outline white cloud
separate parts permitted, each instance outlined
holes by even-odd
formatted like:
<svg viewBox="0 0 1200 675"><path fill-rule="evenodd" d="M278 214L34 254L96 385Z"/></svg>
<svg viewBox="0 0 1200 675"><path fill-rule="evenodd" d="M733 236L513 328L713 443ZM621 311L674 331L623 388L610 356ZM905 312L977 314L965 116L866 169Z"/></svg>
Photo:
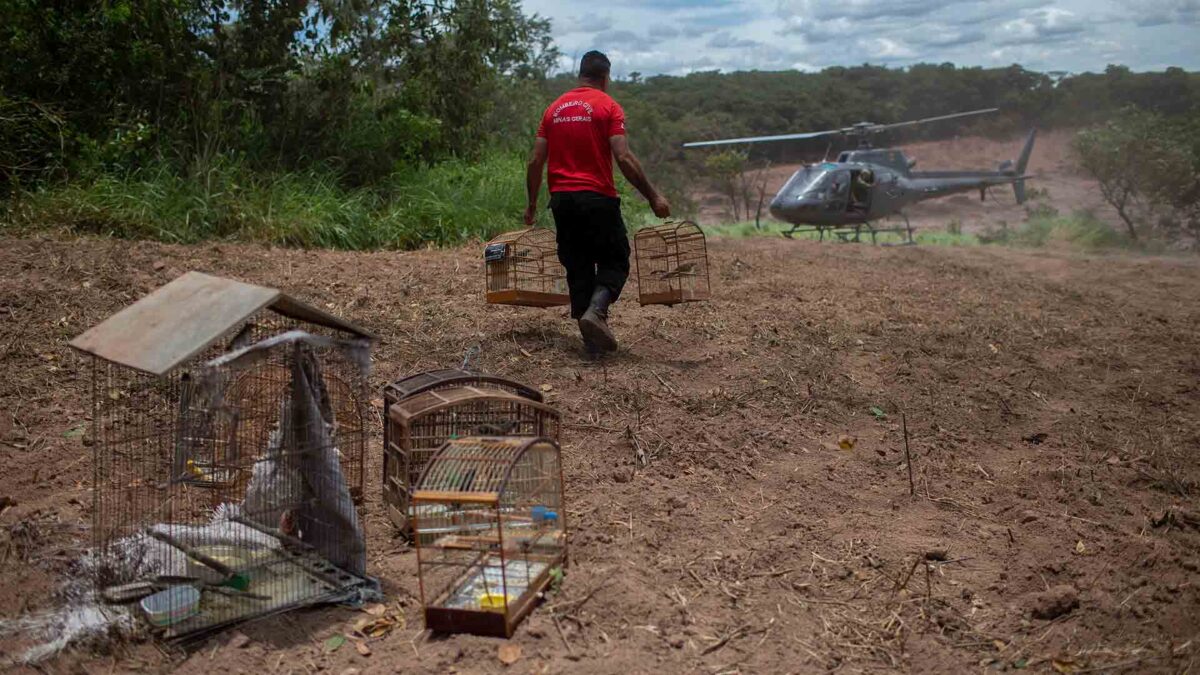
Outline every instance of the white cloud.
<svg viewBox="0 0 1200 675"><path fill-rule="evenodd" d="M578 57L589 48L608 52L617 76L631 72L680 74L702 70L816 68L872 62L897 66L926 62L992 67L1018 63L1040 70L1099 71L1114 61L1138 69L1159 69L1168 64L1200 69L1200 0L890 0L648 0L622 0L598 6L593 0L524 0L525 10L553 18L555 38L564 53L563 68L572 70Z"/></svg>

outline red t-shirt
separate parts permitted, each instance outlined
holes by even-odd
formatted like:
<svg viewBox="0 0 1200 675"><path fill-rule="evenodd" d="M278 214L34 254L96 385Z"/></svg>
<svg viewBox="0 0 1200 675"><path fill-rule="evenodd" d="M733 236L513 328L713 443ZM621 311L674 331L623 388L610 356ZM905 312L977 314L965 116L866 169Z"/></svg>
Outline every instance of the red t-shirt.
<svg viewBox="0 0 1200 675"><path fill-rule="evenodd" d="M610 136L625 135L625 117L622 108L606 93L591 87L580 87L564 93L546 109L536 135L548 140L548 175L550 192L593 191L613 197L617 196L613 175Z"/></svg>

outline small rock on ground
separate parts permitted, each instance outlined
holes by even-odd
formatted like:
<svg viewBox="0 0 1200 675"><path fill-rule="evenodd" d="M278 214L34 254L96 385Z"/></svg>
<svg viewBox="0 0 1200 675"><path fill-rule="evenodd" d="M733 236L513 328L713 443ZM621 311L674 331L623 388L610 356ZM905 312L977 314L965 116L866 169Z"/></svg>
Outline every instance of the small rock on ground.
<svg viewBox="0 0 1200 675"><path fill-rule="evenodd" d="M1037 619L1050 620L1068 613L1079 607L1080 602L1078 592L1074 587L1065 584L1054 586L1044 592L1038 594L1034 597L1031 609L1032 616Z"/></svg>

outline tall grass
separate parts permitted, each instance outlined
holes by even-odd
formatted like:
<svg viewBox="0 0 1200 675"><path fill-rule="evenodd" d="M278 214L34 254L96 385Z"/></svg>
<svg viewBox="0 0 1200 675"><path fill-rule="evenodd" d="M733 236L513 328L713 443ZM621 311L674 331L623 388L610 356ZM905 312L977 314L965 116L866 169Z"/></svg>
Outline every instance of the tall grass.
<svg viewBox="0 0 1200 675"><path fill-rule="evenodd" d="M343 249L410 248L454 245L522 227L521 217L525 206L524 159L516 153L496 151L477 161L450 160L431 166L403 168L380 185L369 188L345 189L335 173L318 171L271 174L250 171L235 161L219 160L204 169L180 172L165 164L122 173L108 173L19 195L0 215L0 228L17 229L65 228L69 230L125 238L187 243L211 240L259 241L288 246ZM633 226L644 221L644 199L623 193L627 221ZM552 219L545 208L538 208L538 225L552 226ZM539 206L549 204L544 194Z"/></svg>
<svg viewBox="0 0 1200 675"><path fill-rule="evenodd" d="M1003 245L1034 248L1053 246L1087 250L1128 249L1136 247L1123 233L1100 221L1092 213L1081 211L1068 215L1061 215L1051 209L1031 212L1026 221L1015 227L994 228L978 233L963 232L960 224L952 220L945 230L917 229L914 233L915 242L923 245L954 246ZM761 229L755 227L753 221L707 226L703 228L710 238L740 238L764 236L779 236L790 227L776 222L764 223ZM876 235L876 242L882 244L895 244L905 242L902 234L887 232ZM816 232L804 232L793 235L795 239L816 240L820 238ZM870 235L864 229L860 241L871 242ZM828 241L840 241L837 236L827 233L824 239ZM1144 250L1155 250L1152 246L1142 242L1139 247Z"/></svg>

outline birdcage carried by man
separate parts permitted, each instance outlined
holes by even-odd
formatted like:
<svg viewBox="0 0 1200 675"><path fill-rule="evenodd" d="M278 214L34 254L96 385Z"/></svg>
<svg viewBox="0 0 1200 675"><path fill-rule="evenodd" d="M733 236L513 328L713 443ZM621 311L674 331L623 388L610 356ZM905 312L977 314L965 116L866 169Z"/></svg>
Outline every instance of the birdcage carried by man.
<svg viewBox="0 0 1200 675"><path fill-rule="evenodd" d="M661 304L670 305L694 301L706 300L710 297L709 270L705 235L698 225L690 221L684 221L643 228L635 234L634 249L640 305Z"/></svg>
<svg viewBox="0 0 1200 675"><path fill-rule="evenodd" d="M70 345L92 358L93 545L88 570L104 599L139 604L136 611L171 638L211 631L241 620L315 603L340 601L370 593L375 584L366 576L366 540L356 502L362 495L366 412L365 403L372 334L276 290L192 272L157 290L76 338Z"/></svg>
<svg viewBox="0 0 1200 675"><path fill-rule="evenodd" d="M484 253L485 267L486 299L487 303L539 307L564 306L570 303L565 269L558 260L555 231L545 228L530 228L501 234L486 244Z"/></svg>
<svg viewBox="0 0 1200 675"><path fill-rule="evenodd" d="M413 522L421 598L427 628L436 632L458 632L507 637L534 607L539 594L561 575L568 559L561 454L558 445L549 439L468 437L448 441L426 465L413 493Z"/></svg>
<svg viewBox="0 0 1200 675"><path fill-rule="evenodd" d="M384 477L383 496L389 518L402 531L409 531L411 515L411 491L429 460L446 441L467 436L522 436L545 437L558 440L560 432L560 414L554 407L514 392L481 383L477 386L460 386L423 392L402 400L391 406L384 423L387 428L384 455Z"/></svg>

